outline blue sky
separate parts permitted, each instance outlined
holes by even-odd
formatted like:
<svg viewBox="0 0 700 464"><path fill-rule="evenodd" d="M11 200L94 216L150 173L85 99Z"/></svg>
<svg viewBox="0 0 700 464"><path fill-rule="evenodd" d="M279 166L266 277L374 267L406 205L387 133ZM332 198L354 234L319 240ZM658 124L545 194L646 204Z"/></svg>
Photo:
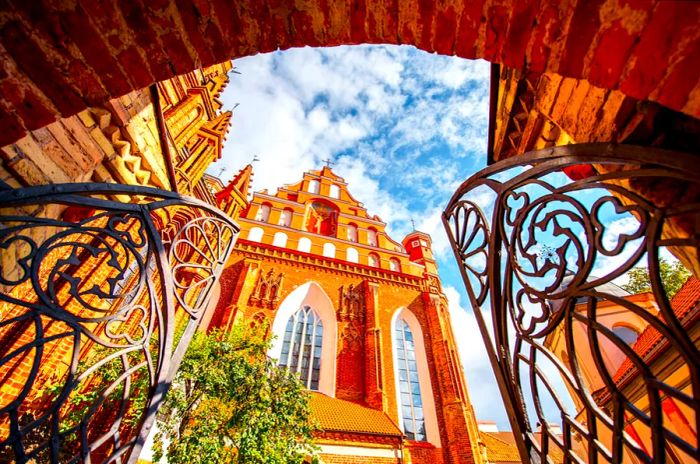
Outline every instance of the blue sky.
<svg viewBox="0 0 700 464"><path fill-rule="evenodd" d="M254 190L268 189L272 192L281 185L298 181L304 171L320 168L324 159L333 159L335 172L345 178L353 195L367 207L370 214L377 214L387 223L390 236L399 240L411 230L411 217L415 220L417 229L431 234L450 306L455 331L473 403L479 419L496 420L504 430L509 427L474 319L467 307L463 285L440 220L440 215L449 198L464 179L485 166L488 120L489 64L483 61L473 61L425 53L410 47L384 46L345 46L321 49L304 48L247 57L234 62L237 71L221 98L228 109L237 106L221 160L213 165L210 172L218 175L224 166L223 180L227 180L255 155L261 159L254 164Z"/></svg>

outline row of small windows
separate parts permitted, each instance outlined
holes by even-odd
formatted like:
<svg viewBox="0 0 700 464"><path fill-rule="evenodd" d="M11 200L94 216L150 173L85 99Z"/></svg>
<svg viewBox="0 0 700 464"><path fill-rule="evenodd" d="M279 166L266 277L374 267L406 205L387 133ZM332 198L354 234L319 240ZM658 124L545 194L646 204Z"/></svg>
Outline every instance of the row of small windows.
<svg viewBox="0 0 700 464"><path fill-rule="evenodd" d="M320 182L317 180L310 180L308 187L308 192L314 194L320 194ZM341 198L340 197L340 190L339 186L335 184L331 184L329 191L329 197L337 199Z"/></svg>
<svg viewBox="0 0 700 464"><path fill-rule="evenodd" d="M305 230L323 235L335 236L337 227L337 218L338 214L337 207L327 202L321 201L315 201L310 204L307 214L309 216L305 222ZM255 219L260 222L268 223L272 207L270 203L264 203L259 206ZM280 212L280 216L277 224L286 227L290 227L294 211L290 208L285 208ZM346 230L346 240L353 242L358 242L358 226L354 223L350 223L345 226ZM366 230L367 238L367 244L371 246L378 246L378 233L375 228L370 227Z"/></svg>
<svg viewBox="0 0 700 464"><path fill-rule="evenodd" d="M323 334L323 323L318 313L309 306L303 306L291 316L287 322L279 362L279 366L288 368L297 374L308 389L318 390L320 377ZM400 404L403 429L408 439L418 441L427 441L424 413L414 339L413 334L407 322L403 318L396 320L395 331L396 344L395 349L397 363L396 370L399 378Z"/></svg>
<svg viewBox="0 0 700 464"><path fill-rule="evenodd" d="M267 204L261 204L256 215L255 220L268 223L271 210L271 205ZM293 210L290 208L286 208L281 211L279 220L278 221L278 225L286 227L290 227L293 215Z"/></svg>
<svg viewBox="0 0 700 464"><path fill-rule="evenodd" d="M287 246L288 236L283 232L274 233L272 245L276 247L284 248ZM250 229L247 236L248 240L261 243L264 232L262 228L256 227ZM309 253L311 252L312 243L310 239L306 237L301 237L298 242L297 247L298 251ZM355 248L349 247L345 250L345 260L354 263L359 263L359 253ZM322 256L330 258L336 258L336 248L334 244L328 242L323 245ZM368 255L367 263L370 267L381 268L381 259L375 252ZM396 272L400 272L401 268L400 261L396 258L389 258L389 270Z"/></svg>

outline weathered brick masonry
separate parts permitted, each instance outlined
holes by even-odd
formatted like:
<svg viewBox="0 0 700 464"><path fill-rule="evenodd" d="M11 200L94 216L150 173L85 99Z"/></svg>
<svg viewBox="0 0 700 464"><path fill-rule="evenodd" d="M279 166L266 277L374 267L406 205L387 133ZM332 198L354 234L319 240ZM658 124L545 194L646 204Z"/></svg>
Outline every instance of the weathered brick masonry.
<svg viewBox="0 0 700 464"><path fill-rule="evenodd" d="M0 91L5 97L0 103L1 146L21 138L26 131L43 127L61 116L68 116L112 98L194 69L241 56L298 46L326 46L361 43L412 44L426 51L469 58L482 58L511 67L537 72L551 72L578 79L585 79L595 86L620 90L629 96L643 100L647 99L696 117L700 116L700 27L700 5L696 2L645 0L494 1L424 0L331 1L327 0L245 0L233 2L222 0L122 0L47 2L13 1L4 2L0 17Z"/></svg>

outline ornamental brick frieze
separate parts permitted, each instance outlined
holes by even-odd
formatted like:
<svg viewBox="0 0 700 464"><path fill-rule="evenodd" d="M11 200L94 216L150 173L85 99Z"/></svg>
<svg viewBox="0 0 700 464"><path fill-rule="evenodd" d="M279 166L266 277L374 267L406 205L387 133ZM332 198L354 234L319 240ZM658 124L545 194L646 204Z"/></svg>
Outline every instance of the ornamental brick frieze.
<svg viewBox="0 0 700 464"><path fill-rule="evenodd" d="M299 255L293 251L274 250L268 248L263 244L248 241L244 239L239 239L236 244L236 251L247 258L262 259L269 263L318 271L333 272L346 277L355 277L360 275L369 279L374 279L413 289L423 289L423 277L392 273L381 269L371 269L348 262L316 256Z"/></svg>
<svg viewBox="0 0 700 464"><path fill-rule="evenodd" d="M364 294L362 286L349 285L340 287L340 303L338 313L338 321L352 321L357 320L363 324L365 318L364 309Z"/></svg>
<svg viewBox="0 0 700 464"><path fill-rule="evenodd" d="M275 309L279 301L284 278L284 274L282 272L275 274L274 268L270 269L266 274L261 267L256 285L249 299L249 305L266 308Z"/></svg>

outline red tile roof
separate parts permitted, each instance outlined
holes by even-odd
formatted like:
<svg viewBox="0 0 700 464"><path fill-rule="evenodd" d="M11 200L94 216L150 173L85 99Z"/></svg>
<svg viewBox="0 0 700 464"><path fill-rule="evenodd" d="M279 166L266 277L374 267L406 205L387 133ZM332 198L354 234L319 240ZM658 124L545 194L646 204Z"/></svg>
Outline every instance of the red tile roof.
<svg viewBox="0 0 700 464"><path fill-rule="evenodd" d="M521 460L518 449L514 442L514 437L512 432L498 432L494 433L488 432L480 432L481 439L487 451L488 461L493 464L520 463ZM505 437L502 435L509 435L513 442Z"/></svg>
<svg viewBox="0 0 700 464"><path fill-rule="evenodd" d="M342 432L379 435L400 437L404 434L383 411L377 410L348 401L330 397L318 392L311 392L311 399L310 403L312 415L318 422L320 427L323 431Z"/></svg>
<svg viewBox="0 0 700 464"><path fill-rule="evenodd" d="M513 432L488 432L480 431L480 436L483 443L486 448L488 462L492 464L518 464L523 462L520 457L515 438ZM564 461L564 452L556 444L551 443L549 447L548 454L549 461L555 464L562 464ZM573 453L580 457L585 455L579 444L575 441L572 445ZM534 432L534 438L538 444L542 445L542 436L541 432Z"/></svg>
<svg viewBox="0 0 700 464"><path fill-rule="evenodd" d="M700 280L694 277L690 277L672 299L670 303L675 315L684 327L689 327L697 318L698 314L689 319L688 317L693 309L697 306L700 301ZM665 338L660 332L650 325L640 334L633 347L634 352L648 363L654 359L669 346L669 342ZM632 377L636 370L634 363L627 357L618 369L613 378L614 382L618 385L627 379ZM657 350L654 349L658 346Z"/></svg>

